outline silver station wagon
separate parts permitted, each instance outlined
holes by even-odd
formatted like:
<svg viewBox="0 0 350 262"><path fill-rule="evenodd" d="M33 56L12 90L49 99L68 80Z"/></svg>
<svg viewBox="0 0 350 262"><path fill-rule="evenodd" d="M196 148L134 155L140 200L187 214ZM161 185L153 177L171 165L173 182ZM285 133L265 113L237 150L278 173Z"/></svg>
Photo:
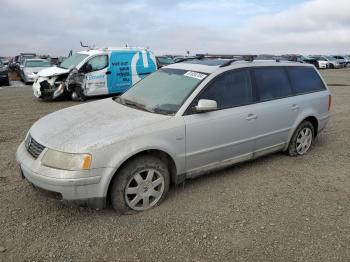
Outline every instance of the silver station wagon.
<svg viewBox="0 0 350 262"><path fill-rule="evenodd" d="M240 162L250 160L273 152L282 151L291 156L298 156L307 153L316 137L325 127L329 119L331 96L325 83L315 68L311 65L296 63L267 61L263 62L204 59L194 59L164 67L138 83L121 96L87 103L61 110L48 115L37 121L30 129L25 139L19 146L16 156L20 166L22 176L36 187L61 200L73 200L85 205L102 209L109 201L113 208L121 213L146 210L158 204L165 198L170 186L180 183L186 179Z"/></svg>

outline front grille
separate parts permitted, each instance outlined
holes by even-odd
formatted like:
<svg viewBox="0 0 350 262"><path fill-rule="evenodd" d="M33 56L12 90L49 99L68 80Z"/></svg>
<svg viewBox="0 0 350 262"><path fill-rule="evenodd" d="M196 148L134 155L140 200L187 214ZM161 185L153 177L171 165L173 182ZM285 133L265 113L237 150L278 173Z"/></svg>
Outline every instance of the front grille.
<svg viewBox="0 0 350 262"><path fill-rule="evenodd" d="M45 147L33 139L31 135L29 133L28 136L25 142L25 146L28 152L36 159L38 158L38 157L45 148Z"/></svg>

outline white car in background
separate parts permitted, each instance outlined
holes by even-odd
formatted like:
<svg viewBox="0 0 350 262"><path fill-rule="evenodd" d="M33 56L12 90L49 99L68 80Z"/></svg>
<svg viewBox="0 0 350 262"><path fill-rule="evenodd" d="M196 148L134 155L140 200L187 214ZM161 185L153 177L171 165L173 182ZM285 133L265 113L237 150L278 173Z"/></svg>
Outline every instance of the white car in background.
<svg viewBox="0 0 350 262"><path fill-rule="evenodd" d="M330 64L327 59L323 58L325 57L312 56L308 56L307 59L309 59L316 60L317 64L317 67L320 69L325 69L330 68Z"/></svg>
<svg viewBox="0 0 350 262"><path fill-rule="evenodd" d="M350 65L350 56L342 55L334 55L332 56L342 63L344 66L345 67L349 67Z"/></svg>
<svg viewBox="0 0 350 262"><path fill-rule="evenodd" d="M330 68L330 63L326 60L317 60L319 68L320 69L325 69Z"/></svg>
<svg viewBox="0 0 350 262"><path fill-rule="evenodd" d="M311 58L315 58L318 62L323 61L324 63L328 63L329 65L329 67L327 68L336 69L342 68L342 66L334 57L330 56L310 56Z"/></svg>
<svg viewBox="0 0 350 262"><path fill-rule="evenodd" d="M46 68L51 67L51 66L50 62L44 59L38 59L34 58L36 59L26 59L23 64L23 65L20 66L20 71L19 73L21 78L25 84L32 83L34 82L38 72Z"/></svg>

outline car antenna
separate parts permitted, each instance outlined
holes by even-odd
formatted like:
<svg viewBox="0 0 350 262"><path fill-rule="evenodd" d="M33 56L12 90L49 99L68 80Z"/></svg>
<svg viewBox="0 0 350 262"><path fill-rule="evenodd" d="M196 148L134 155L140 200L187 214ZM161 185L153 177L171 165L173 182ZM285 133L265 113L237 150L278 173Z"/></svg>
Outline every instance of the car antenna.
<svg viewBox="0 0 350 262"><path fill-rule="evenodd" d="M86 45L85 46L81 40L80 43L81 47L88 48L90 47Z"/></svg>

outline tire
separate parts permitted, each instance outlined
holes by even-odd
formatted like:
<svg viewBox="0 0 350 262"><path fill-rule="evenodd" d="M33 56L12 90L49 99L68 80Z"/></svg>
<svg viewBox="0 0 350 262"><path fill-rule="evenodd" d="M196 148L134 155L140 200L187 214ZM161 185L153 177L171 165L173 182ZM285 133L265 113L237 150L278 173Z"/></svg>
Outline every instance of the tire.
<svg viewBox="0 0 350 262"><path fill-rule="evenodd" d="M308 121L303 121L298 127L295 131L289 143L288 148L286 152L289 156L298 156L306 154L309 150L310 149L314 139L314 135L315 133L313 125Z"/></svg>
<svg viewBox="0 0 350 262"><path fill-rule="evenodd" d="M124 214L128 214L147 210L159 204L165 199L170 187L170 177L168 169L165 163L155 156L149 155L145 155L133 159L127 162L117 174L111 185L110 198L112 207L119 213Z"/></svg>

